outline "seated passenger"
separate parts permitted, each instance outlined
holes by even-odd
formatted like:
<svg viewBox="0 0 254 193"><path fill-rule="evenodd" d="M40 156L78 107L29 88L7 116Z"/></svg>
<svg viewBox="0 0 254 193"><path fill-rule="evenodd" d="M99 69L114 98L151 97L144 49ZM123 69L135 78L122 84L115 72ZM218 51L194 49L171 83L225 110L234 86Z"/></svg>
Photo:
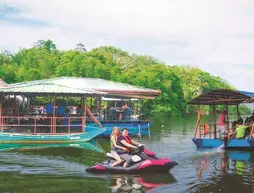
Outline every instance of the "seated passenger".
<svg viewBox="0 0 254 193"><path fill-rule="evenodd" d="M120 149L127 152L127 149L125 147L117 145L117 138L119 137L120 133L120 131L118 127L114 127L110 136L111 148L111 154L116 160L117 161L110 165L113 167L120 164L122 161L122 160L118 154L116 150L119 149Z"/></svg>
<svg viewBox="0 0 254 193"><path fill-rule="evenodd" d="M128 167L130 165L131 161L131 157L130 153L131 149L129 148L135 148L136 150L137 146L141 145L141 144L131 139L128 134L128 129L126 128L124 128L122 132L122 135L117 139L119 139L119 143L120 143L126 146L128 150L128 154L124 153L126 154L119 154L121 158L122 157L125 161L126 159L125 165L124 163L124 167ZM144 159L145 160L150 158L143 152L140 152L139 155L142 159Z"/></svg>
<svg viewBox="0 0 254 193"><path fill-rule="evenodd" d="M130 151L131 153L131 148L136 149L137 147L131 144L131 140L132 141L129 137L130 136L126 136L122 135L120 136L119 136L117 140L117 144L120 146L128 148L127 149L127 151L122 151L121 149L117 149L117 152L120 157L126 161L123 166L124 168L125 166L125 168L129 166L131 162L131 158ZM125 128L123 131L123 134L126 130ZM136 143L138 144L137 141ZM128 130L127 131L128 133Z"/></svg>
<svg viewBox="0 0 254 193"><path fill-rule="evenodd" d="M245 135L245 133L246 129L250 126L246 126L242 124L244 123L240 120L238 123L238 124L235 130L235 135L236 139L243 139Z"/></svg>

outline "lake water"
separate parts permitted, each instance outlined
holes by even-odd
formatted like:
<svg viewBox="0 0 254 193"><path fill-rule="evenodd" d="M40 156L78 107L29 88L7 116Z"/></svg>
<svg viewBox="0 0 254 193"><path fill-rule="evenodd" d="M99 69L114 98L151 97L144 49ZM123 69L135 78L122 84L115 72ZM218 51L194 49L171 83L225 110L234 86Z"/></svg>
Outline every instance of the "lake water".
<svg viewBox="0 0 254 193"><path fill-rule="evenodd" d="M112 192L158 192L162 193L175 192L200 192L204 193L213 192L246 193L253 192L254 183L253 174L254 169L253 164L253 159L254 155L252 152L230 151L224 151L220 149L198 151L192 142L193 130L197 119L193 117L178 118L180 117L153 117L153 123L151 140L146 137L137 140L146 145L147 148L155 152L160 156L170 158L180 163L167 174L150 174L138 176L124 175L97 175L86 173L85 169L90 166L105 159L105 152L109 150L109 144L107 139L98 139L88 144L70 147L40 147L28 146L21 148L17 146L0 145L0 193L35 193L39 192L56 193L85 192L89 193ZM209 117L204 119L204 122L212 119ZM164 124L164 129L160 126Z"/></svg>

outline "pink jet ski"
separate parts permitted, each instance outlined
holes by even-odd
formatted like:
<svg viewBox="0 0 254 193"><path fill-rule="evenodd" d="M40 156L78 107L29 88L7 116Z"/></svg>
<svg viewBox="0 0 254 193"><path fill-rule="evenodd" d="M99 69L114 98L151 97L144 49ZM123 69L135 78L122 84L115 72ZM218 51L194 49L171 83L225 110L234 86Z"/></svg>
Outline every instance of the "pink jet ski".
<svg viewBox="0 0 254 193"><path fill-rule="evenodd" d="M150 173L154 172L158 173L167 172L176 165L178 164L178 163L172 160L165 158L160 158L156 156L154 152L145 149L143 145L139 146L136 152L132 153L131 160L131 165L127 168L121 167L123 166L118 166L112 167L110 164L116 161L110 153L106 153L109 158L110 159L103 161L105 162L100 163L86 169L87 172L100 173L126 173L130 174L137 173ZM141 157L141 152L143 152L142 156Z"/></svg>

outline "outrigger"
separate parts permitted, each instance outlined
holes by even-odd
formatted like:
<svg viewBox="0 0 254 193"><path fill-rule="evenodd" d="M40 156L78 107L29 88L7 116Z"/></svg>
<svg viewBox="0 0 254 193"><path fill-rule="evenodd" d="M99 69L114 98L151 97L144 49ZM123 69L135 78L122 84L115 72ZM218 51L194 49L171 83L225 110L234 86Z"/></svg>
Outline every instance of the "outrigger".
<svg viewBox="0 0 254 193"><path fill-rule="evenodd" d="M217 90L212 90L208 92L204 93L189 101L188 104L193 105L197 105L197 116L198 114L197 122L194 134L193 141L198 148L214 148L218 147L231 148L241 148L245 149L254 148L254 121L253 121L246 125L249 127L249 133L239 140L231 135L234 131L234 122L229 122L229 118L228 114L226 115L228 122L226 136L222 137L222 133L220 128L217 122L216 111L216 105L226 105L226 109L227 113L230 105L235 105L237 110L237 120L241 119L239 109L239 105L243 103L251 103L254 97L254 93L250 92L232 90L224 89L215 89ZM201 124L201 113L200 106L205 105L213 106L213 124Z"/></svg>

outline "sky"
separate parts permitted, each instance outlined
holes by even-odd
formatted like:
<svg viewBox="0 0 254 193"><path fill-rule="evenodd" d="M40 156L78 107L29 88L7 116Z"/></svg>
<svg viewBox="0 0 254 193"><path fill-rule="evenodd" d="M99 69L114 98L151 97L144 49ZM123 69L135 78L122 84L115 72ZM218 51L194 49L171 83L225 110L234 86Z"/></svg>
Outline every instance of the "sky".
<svg viewBox="0 0 254 193"><path fill-rule="evenodd" d="M88 50L100 46L109 45L117 47L133 53L150 55L170 65L174 64L198 66L202 69L222 78L241 90L254 91L254 51L254 0L249 0L0 0L0 50L9 50L16 53L19 48L30 47L38 40L52 39L60 50L74 49L77 43L83 43Z"/></svg>

